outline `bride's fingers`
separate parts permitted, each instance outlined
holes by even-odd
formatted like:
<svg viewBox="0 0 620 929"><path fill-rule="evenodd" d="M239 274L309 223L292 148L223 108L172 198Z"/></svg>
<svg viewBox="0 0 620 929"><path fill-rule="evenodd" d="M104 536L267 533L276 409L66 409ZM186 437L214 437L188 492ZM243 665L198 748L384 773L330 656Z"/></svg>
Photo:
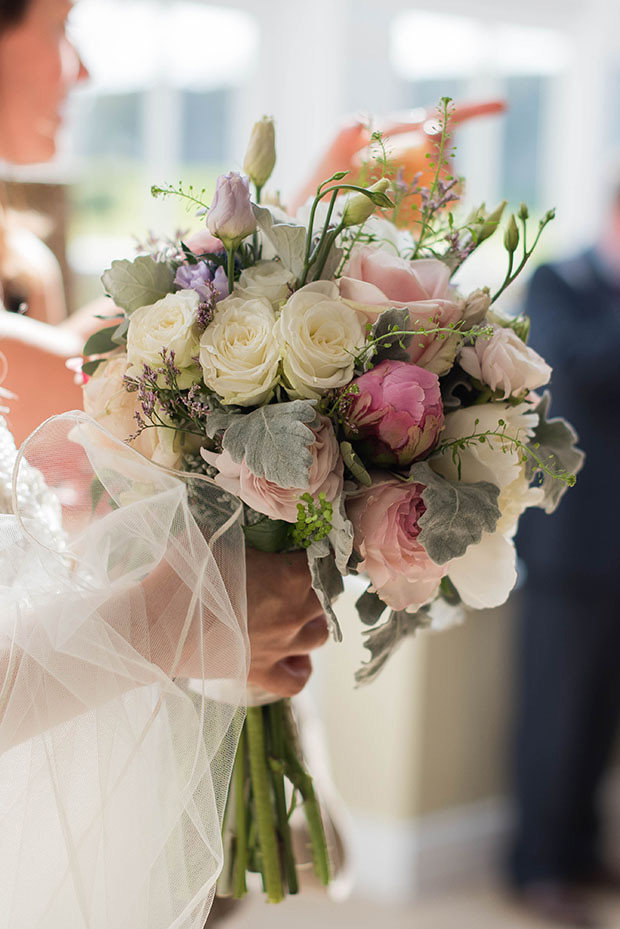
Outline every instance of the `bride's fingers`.
<svg viewBox="0 0 620 929"><path fill-rule="evenodd" d="M324 645L328 637L328 629L327 622L323 614L307 622L299 631L290 646L290 650L293 654L298 655L305 654Z"/></svg>
<svg viewBox="0 0 620 929"><path fill-rule="evenodd" d="M249 682L271 693L281 697L291 697L301 692L306 684L312 672L312 664L308 655L292 655L265 669L256 669L250 674Z"/></svg>

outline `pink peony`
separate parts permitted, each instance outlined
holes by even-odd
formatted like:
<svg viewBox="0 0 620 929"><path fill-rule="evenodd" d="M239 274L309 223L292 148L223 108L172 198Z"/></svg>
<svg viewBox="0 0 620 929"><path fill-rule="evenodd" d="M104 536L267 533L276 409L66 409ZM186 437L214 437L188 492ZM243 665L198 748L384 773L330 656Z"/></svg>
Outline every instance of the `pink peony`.
<svg viewBox="0 0 620 929"><path fill-rule="evenodd" d="M429 452L435 444L444 422L438 375L417 366L404 362L386 360L352 382L359 387L359 394L354 395L348 409L345 430L363 459L377 465L405 467Z"/></svg>
<svg viewBox="0 0 620 929"><path fill-rule="evenodd" d="M309 470L307 488L283 488L263 477L258 477L249 470L244 460L239 464L235 463L227 451L218 454L209 452L203 449L201 453L206 461L218 468L219 473L215 479L217 484L239 498L254 510L272 518L295 523L298 517L297 508L301 495L308 492L315 498L323 492L327 500L332 502L340 495L343 485L343 465L337 441L330 420L321 416L320 426L314 430L316 441L310 448L313 460Z"/></svg>
<svg viewBox="0 0 620 929"><path fill-rule="evenodd" d="M391 307L408 307L412 326L420 328L448 327L459 322L463 316L463 303L456 298L450 283L450 271L446 264L436 259L408 260L372 246L360 246L353 249L340 281L340 295L359 311L363 312L368 321L374 322L380 313ZM458 346L455 339L441 338L437 334L414 337L409 348L411 361L439 375L446 373L451 367Z"/></svg>
<svg viewBox="0 0 620 929"><path fill-rule="evenodd" d="M354 544L363 560L358 569L366 573L380 598L393 610L408 610L413 612L433 598L445 569L433 563L418 540L420 529L417 522L426 510L421 497L424 485L391 479L384 480L375 474L376 483L347 499L347 513L354 527Z"/></svg>

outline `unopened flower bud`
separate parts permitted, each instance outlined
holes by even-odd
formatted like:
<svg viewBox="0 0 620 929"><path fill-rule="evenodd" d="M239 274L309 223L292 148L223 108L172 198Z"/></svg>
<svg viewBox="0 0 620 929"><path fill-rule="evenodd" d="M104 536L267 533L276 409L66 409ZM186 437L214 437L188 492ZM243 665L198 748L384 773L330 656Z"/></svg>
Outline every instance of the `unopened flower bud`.
<svg viewBox="0 0 620 929"><path fill-rule="evenodd" d="M525 221L529 218L529 210L526 204L522 202L519 207L518 216L520 220Z"/></svg>
<svg viewBox="0 0 620 929"><path fill-rule="evenodd" d="M236 249L240 242L256 229L256 221L250 200L248 180L237 173L231 172L217 178L215 191L207 217L207 226L210 233L220 239L228 250Z"/></svg>
<svg viewBox="0 0 620 929"><path fill-rule="evenodd" d="M244 161L244 170L258 189L262 188L272 174L276 159L274 120L268 117L264 117L254 124Z"/></svg>
<svg viewBox="0 0 620 929"><path fill-rule="evenodd" d="M345 205L342 217L342 224L347 227L362 224L372 216L377 206L388 206L392 204L387 196L386 191L390 188L390 183L387 178L382 178L367 189L373 194L384 195L372 197L367 194L358 193L351 197ZM384 196L386 202L382 202Z"/></svg>
<svg viewBox="0 0 620 929"><path fill-rule="evenodd" d="M511 254L515 252L519 243L519 232L514 214L511 214L504 236L504 245L507 251Z"/></svg>
<svg viewBox="0 0 620 929"><path fill-rule="evenodd" d="M507 202L504 200L490 214L485 215L484 205L480 208L481 220L473 223L472 228L477 241L479 243L492 236L498 227L500 221Z"/></svg>

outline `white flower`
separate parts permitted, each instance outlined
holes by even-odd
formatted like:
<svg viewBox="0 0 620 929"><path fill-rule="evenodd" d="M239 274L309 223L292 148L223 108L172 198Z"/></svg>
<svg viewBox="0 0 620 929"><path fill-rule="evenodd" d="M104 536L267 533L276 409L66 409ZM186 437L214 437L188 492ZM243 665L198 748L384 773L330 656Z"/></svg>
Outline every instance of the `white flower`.
<svg viewBox="0 0 620 929"><path fill-rule="evenodd" d="M317 399L327 391L347 384L353 377L355 356L364 344L365 333L358 314L339 297L338 287L331 282L319 281L307 285L292 295L282 309L276 328L277 335L282 345L284 374L292 389L289 393L297 397Z"/></svg>
<svg viewBox="0 0 620 929"><path fill-rule="evenodd" d="M206 328L200 341L200 360L205 384L217 393L225 404L242 406L257 405L268 399L279 378L280 347L274 333L275 316L269 301L262 296L246 300L234 295L219 302L216 307L213 320Z"/></svg>
<svg viewBox="0 0 620 929"><path fill-rule="evenodd" d="M246 269L241 273L234 295L247 299L255 297L265 297L276 310L290 296L295 278L292 272L285 268L280 261L260 261L256 265Z"/></svg>
<svg viewBox="0 0 620 929"><path fill-rule="evenodd" d="M459 458L456 463L448 451L433 461L433 468L451 480L458 480L460 460L460 480L469 483L485 481L495 484L499 489L498 505L501 515L493 533L483 532L480 543L469 546L463 556L447 563L447 574L466 605L478 609L498 606L506 600L516 581L515 552L512 540L516 530L518 519L526 507L541 504L542 489L529 486L522 452L512 443L493 436L483 443L474 442L459 451ZM468 435L503 428L498 421L504 420L506 435L514 437L525 443L531 438L539 417L526 402L513 406L502 403L489 403L457 410L446 416L442 442Z"/></svg>
<svg viewBox="0 0 620 929"><path fill-rule="evenodd" d="M138 396L135 391L127 391L124 380L127 369L127 355L119 350L118 354L114 354L101 364L83 387L83 402L85 411L120 440L127 442L136 429L135 412L139 409ZM170 428L149 426L135 439L131 442L131 446L147 458L165 467L174 469L179 467L181 459L181 451L178 432Z"/></svg>
<svg viewBox="0 0 620 929"><path fill-rule="evenodd" d="M468 346L462 349L459 361L462 368L473 377L495 390L503 390L504 398L520 395L527 391L534 390L549 382L552 370L535 351L527 346L511 328L495 327L491 339L477 338L474 346Z"/></svg>
<svg viewBox="0 0 620 929"><path fill-rule="evenodd" d="M183 290L168 295L152 305L139 308L131 314L127 336L127 375L136 377L142 373L142 365L147 364L154 368L162 367L162 347L174 352L174 364L183 371L178 384L183 387L189 386L196 378L191 370L194 366L193 358L198 354L198 330L196 325L199 297L195 290Z"/></svg>

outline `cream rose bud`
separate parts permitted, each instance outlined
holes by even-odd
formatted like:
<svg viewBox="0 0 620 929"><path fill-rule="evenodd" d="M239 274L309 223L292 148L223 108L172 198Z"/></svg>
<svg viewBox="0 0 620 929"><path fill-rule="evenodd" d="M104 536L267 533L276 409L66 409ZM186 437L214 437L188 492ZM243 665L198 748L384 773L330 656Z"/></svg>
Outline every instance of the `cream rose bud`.
<svg viewBox="0 0 620 929"><path fill-rule="evenodd" d="M462 368L473 377L495 390L503 390L503 398L520 395L527 391L534 390L549 382L552 371L540 355L526 345L511 328L496 327L490 339L478 338L473 346L467 346L461 350L459 362Z"/></svg>
<svg viewBox="0 0 620 929"><path fill-rule="evenodd" d="M260 261L260 262L242 272L235 290L235 295L248 299L255 297L263 297L270 301L274 309L278 309L282 303L286 301L291 294L293 285L296 277L278 261Z"/></svg>
<svg viewBox="0 0 620 929"><path fill-rule="evenodd" d="M319 281L307 285L294 293L283 307L276 326L276 332L282 346L284 374L290 387L289 394L300 398L317 399L328 391L346 384L353 378L355 357L365 343L365 332L359 315L340 298L337 286L331 282Z"/></svg>
<svg viewBox="0 0 620 929"><path fill-rule="evenodd" d="M219 302L216 307L213 320L204 331L200 341L199 357L205 384L218 394L224 404L244 406L257 405L268 399L279 378L280 347L274 333L275 317L270 301L263 297L244 299L234 295Z"/></svg>
<svg viewBox="0 0 620 929"><path fill-rule="evenodd" d="M141 375L143 363L155 368L162 367L162 347L174 353L174 364L182 370L178 380L180 387L186 387L197 380L194 358L198 355L199 333L197 325L197 314L200 301L198 293L194 290L186 289L168 295L150 306L145 306L136 310L131 314L127 337L127 375L132 376Z"/></svg>

